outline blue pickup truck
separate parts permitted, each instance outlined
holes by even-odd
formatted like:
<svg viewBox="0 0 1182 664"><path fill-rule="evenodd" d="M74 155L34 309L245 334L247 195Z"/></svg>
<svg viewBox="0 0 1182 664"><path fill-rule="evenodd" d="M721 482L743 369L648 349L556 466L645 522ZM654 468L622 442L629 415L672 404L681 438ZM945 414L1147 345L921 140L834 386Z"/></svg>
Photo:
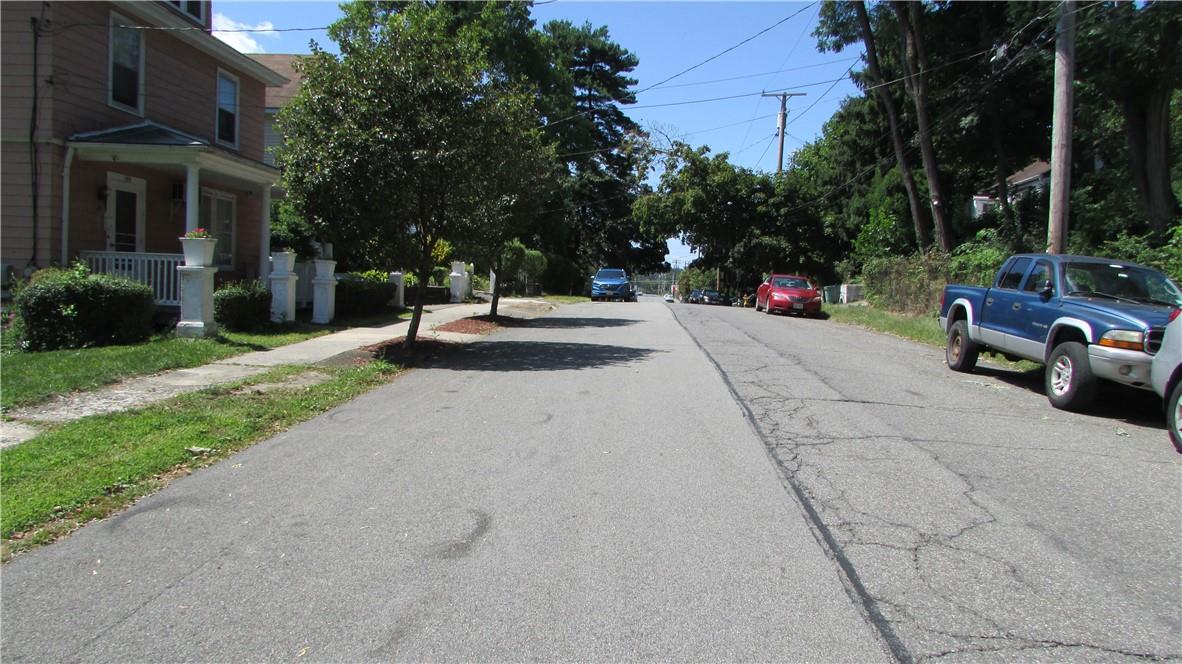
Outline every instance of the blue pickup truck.
<svg viewBox="0 0 1182 664"><path fill-rule="evenodd" d="M1161 345L1164 328L1172 310L1182 305L1182 291L1160 271L1112 259L1066 255L1022 254L1011 257L1001 266L990 288L950 285L945 288L941 302L940 323L947 335L946 359L950 370L972 372L981 351L1000 354L1010 359L1026 359L1045 365L1045 389L1052 406L1067 410L1086 410L1096 395L1099 378L1149 390L1151 359Z"/></svg>

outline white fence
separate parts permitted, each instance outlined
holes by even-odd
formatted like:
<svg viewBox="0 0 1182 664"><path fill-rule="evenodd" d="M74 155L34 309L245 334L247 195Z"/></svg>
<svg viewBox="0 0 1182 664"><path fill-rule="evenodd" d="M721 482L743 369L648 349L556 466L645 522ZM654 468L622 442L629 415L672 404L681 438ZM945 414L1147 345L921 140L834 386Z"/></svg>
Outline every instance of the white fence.
<svg viewBox="0 0 1182 664"><path fill-rule="evenodd" d="M156 305L180 306L181 301L177 267L184 264L183 254L82 251L79 256L87 265L92 272L126 277L145 284L153 288Z"/></svg>

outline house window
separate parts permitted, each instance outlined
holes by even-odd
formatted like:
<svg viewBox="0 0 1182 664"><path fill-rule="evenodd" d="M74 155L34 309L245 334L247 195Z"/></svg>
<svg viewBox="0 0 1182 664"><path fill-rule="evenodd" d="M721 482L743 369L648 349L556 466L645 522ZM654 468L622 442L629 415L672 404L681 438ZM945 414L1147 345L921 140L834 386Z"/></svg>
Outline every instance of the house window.
<svg viewBox="0 0 1182 664"><path fill-rule="evenodd" d="M200 226L207 229L213 237L218 240L215 250L215 265L222 267L232 267L233 263L235 237L236 199L232 194L203 188L199 206L199 220Z"/></svg>
<svg viewBox="0 0 1182 664"><path fill-rule="evenodd" d="M203 3L199 0L170 0L171 4L190 16L200 21L203 21Z"/></svg>
<svg viewBox="0 0 1182 664"><path fill-rule="evenodd" d="M143 114L142 100L143 96L144 34L142 30L121 26L134 25L131 21L120 16L112 14L110 19L109 52L109 104L115 107L139 115Z"/></svg>
<svg viewBox="0 0 1182 664"><path fill-rule="evenodd" d="M216 130L218 142L236 148L238 144L238 109L239 87L238 79L229 73L219 70L218 80Z"/></svg>

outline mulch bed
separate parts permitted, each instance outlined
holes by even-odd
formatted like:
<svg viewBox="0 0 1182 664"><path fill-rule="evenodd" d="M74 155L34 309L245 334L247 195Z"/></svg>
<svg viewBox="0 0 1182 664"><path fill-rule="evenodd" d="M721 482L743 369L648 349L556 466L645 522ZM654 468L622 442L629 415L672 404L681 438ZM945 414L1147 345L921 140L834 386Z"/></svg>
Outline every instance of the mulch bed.
<svg viewBox="0 0 1182 664"><path fill-rule="evenodd" d="M433 328L437 331L476 335L485 335L490 334L502 328L504 324L498 319L493 319L488 316L478 316L459 319Z"/></svg>
<svg viewBox="0 0 1182 664"><path fill-rule="evenodd" d="M412 365L417 361L433 359L458 348L461 344L423 337L417 337L413 348L406 348L406 336L401 336L376 344L363 347L359 349L367 357L356 358L355 363L361 364L372 359L379 359L398 364L407 365Z"/></svg>

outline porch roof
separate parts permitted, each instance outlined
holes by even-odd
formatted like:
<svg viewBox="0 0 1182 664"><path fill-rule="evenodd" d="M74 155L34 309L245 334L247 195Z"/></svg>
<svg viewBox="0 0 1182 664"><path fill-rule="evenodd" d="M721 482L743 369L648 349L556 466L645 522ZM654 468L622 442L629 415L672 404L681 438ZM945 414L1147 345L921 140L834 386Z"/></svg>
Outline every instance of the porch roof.
<svg viewBox="0 0 1182 664"><path fill-rule="evenodd" d="M67 146L75 151L79 159L91 161L120 161L129 163L191 165L261 184L274 184L279 178L279 170L262 162L252 160L210 143L209 141L152 121L146 121L136 124L77 134L70 137Z"/></svg>

